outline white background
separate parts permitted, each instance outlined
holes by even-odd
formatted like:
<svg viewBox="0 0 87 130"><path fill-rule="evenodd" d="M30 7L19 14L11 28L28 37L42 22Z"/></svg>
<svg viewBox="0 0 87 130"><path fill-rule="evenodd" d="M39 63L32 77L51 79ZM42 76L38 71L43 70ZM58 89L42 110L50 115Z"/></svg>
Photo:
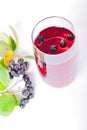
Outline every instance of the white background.
<svg viewBox="0 0 87 130"><path fill-rule="evenodd" d="M44 1L38 0L30 0L32 1L26 0L0 0L0 24L4 26L3 27L8 25L9 24L13 25L17 29L19 37L19 47L18 52L21 52L20 53L24 51L28 54L33 54L32 47L31 36L31 32L35 24L40 20L45 17L55 15L61 16L66 18L70 20L74 25L79 46L80 54L80 70L78 75L74 82L70 85L64 88L54 88L49 86L43 82L38 73L35 62L33 60L31 71L32 69L32 73L35 78L36 95L35 96L26 107L26 108L22 110L18 107L16 107L13 113L8 117L4 117L0 116L0 130L7 130L5 129L12 130L87 130L87 40L86 42L87 34L87 24L86 26L87 20L87 1L85 0L42 0Z"/></svg>

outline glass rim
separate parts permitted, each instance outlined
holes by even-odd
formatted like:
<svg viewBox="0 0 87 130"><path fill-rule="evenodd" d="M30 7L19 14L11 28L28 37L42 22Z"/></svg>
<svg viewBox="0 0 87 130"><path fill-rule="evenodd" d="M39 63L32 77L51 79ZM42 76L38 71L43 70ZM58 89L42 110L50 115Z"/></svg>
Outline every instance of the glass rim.
<svg viewBox="0 0 87 130"><path fill-rule="evenodd" d="M48 16L50 17L46 17L38 21L33 28L32 32L31 33L31 38L33 43L33 33L35 29L39 24L40 23L43 21L47 20L48 19L55 18L59 18L64 20L71 24L71 25L73 29L75 35L75 31L74 26L71 21L68 20L68 19L61 16Z"/></svg>

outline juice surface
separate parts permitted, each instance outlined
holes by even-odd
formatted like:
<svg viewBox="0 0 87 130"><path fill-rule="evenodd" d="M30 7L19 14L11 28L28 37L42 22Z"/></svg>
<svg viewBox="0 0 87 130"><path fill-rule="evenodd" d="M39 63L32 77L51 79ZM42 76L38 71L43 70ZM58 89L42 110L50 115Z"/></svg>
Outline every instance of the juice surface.
<svg viewBox="0 0 87 130"><path fill-rule="evenodd" d="M41 51L45 53L54 55L55 54L59 54L64 52L68 50L73 44L75 39L75 35L69 30L65 28L61 27L52 26L50 27L49 27L41 31L38 35L34 41L34 45Z"/></svg>

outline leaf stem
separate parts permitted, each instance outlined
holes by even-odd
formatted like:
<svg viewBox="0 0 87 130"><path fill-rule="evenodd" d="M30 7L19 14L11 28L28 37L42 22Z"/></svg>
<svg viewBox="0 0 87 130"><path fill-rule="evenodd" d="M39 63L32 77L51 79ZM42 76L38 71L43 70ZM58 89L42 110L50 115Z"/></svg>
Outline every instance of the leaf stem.
<svg viewBox="0 0 87 130"><path fill-rule="evenodd" d="M34 56L32 55L22 56L18 54L16 54L15 57L18 58L26 58L34 60Z"/></svg>

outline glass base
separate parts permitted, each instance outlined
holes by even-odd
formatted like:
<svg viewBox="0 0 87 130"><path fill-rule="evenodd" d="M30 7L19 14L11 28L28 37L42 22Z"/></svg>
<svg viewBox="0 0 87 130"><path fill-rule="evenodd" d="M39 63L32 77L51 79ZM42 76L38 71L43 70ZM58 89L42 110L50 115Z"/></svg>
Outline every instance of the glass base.
<svg viewBox="0 0 87 130"><path fill-rule="evenodd" d="M77 73L75 74L66 81L60 81L56 80L58 81L53 81L46 78L44 78L41 76L44 82L53 87L58 88L63 88L68 86L74 81L77 76Z"/></svg>

